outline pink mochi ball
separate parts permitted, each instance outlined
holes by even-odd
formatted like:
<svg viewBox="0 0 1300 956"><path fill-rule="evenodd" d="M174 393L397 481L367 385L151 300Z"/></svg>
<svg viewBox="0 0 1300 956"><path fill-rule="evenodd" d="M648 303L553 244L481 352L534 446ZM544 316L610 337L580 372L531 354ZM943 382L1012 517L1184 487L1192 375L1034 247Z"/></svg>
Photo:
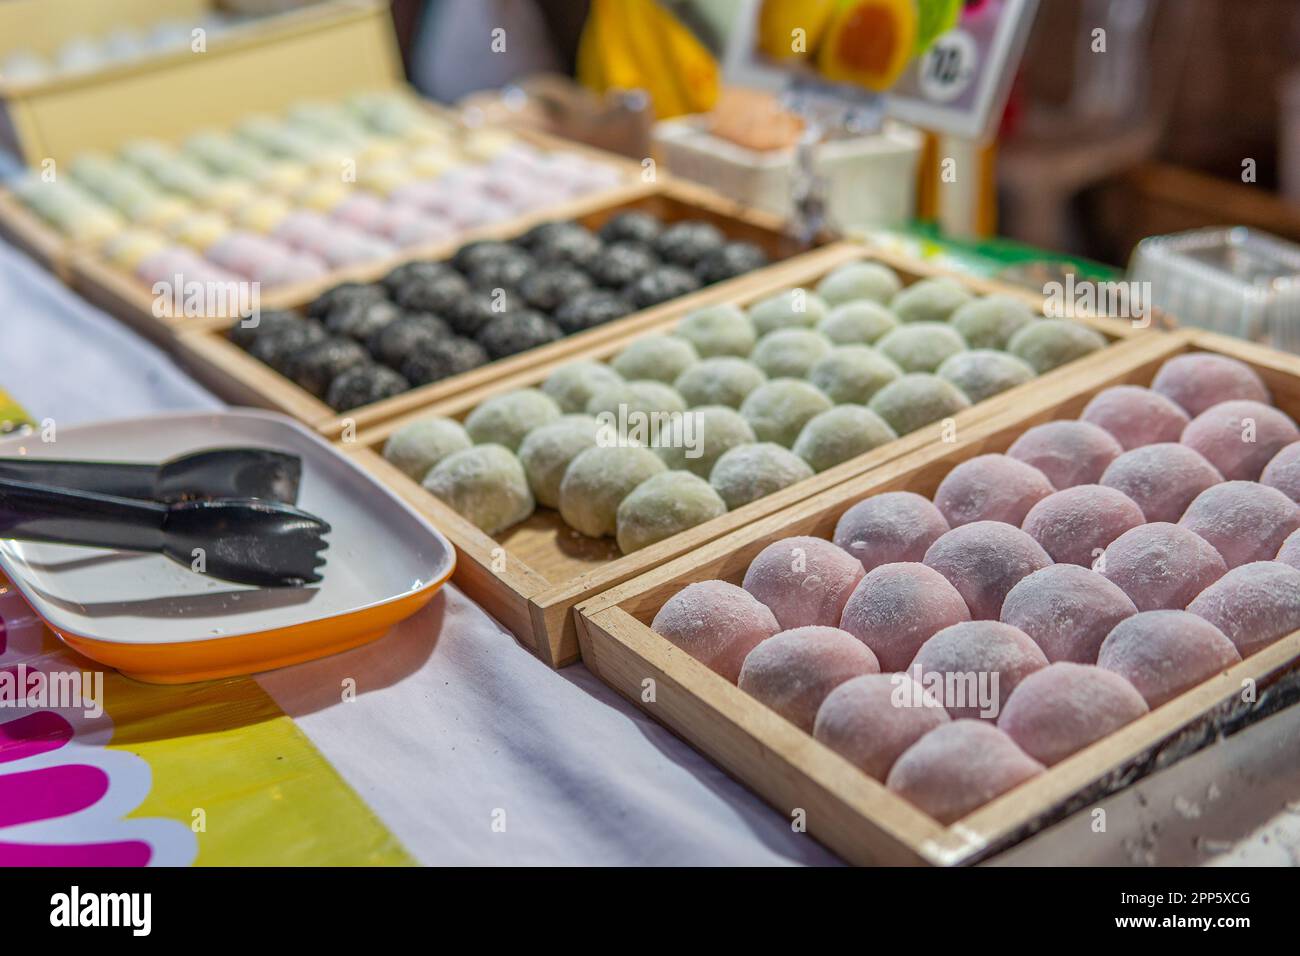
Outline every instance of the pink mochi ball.
<svg viewBox="0 0 1300 956"><path fill-rule="evenodd" d="M1135 605L1120 588L1097 572L1071 564L1057 564L1035 572L1021 580L1008 594L1002 606L1001 620L1021 630L1032 638L1050 662L1064 661L1095 664L1101 643L1116 625L1137 613Z"/></svg>
<svg viewBox="0 0 1300 956"><path fill-rule="evenodd" d="M910 675L942 700L952 719L996 719L1010 694L1023 678L1048 664L1047 658L1035 642L1018 628L995 621L968 621L940 630L921 647L909 668Z"/></svg>
<svg viewBox="0 0 1300 956"><path fill-rule="evenodd" d="M1132 385L1123 385L1106 389L1098 394L1088 403L1080 417L1083 421L1099 426L1111 434L1125 450L1158 443L1177 442L1190 419L1184 410L1166 397L1149 389Z"/></svg>
<svg viewBox="0 0 1300 956"><path fill-rule="evenodd" d="M1300 504L1300 442L1295 442L1281 449L1270 461L1260 476L1261 483L1281 491L1294 501Z"/></svg>
<svg viewBox="0 0 1300 956"><path fill-rule="evenodd" d="M961 595L975 620L998 620L1005 595L1025 576L1052 564L1051 558L1035 540L1020 529L1001 522L980 521L953 529L937 540L926 553L924 564L940 573Z"/></svg>
<svg viewBox="0 0 1300 956"><path fill-rule="evenodd" d="M1029 429L1008 448L1007 455L1036 468L1043 473L1055 488L1064 489L1097 482L1108 465L1125 450L1109 432L1093 424L1080 421L1053 421Z"/></svg>
<svg viewBox="0 0 1300 956"><path fill-rule="evenodd" d="M836 525L833 540L836 545L858 558L866 572L884 564L903 562L920 562L929 546L950 528L947 521L930 500L911 492L887 492L864 500L845 511Z"/></svg>
<svg viewBox="0 0 1300 956"><path fill-rule="evenodd" d="M922 644L939 630L970 618L970 612L960 593L937 571L918 563L895 563L878 567L867 573L850 596L844 608L840 627L867 645L875 654L884 672L902 671L909 665Z"/></svg>
<svg viewBox="0 0 1300 956"><path fill-rule="evenodd" d="M1291 418L1276 408L1255 401L1227 401L1213 406L1194 418L1183 431L1181 442L1199 452L1228 480L1257 480L1265 467L1282 448L1300 438L1300 430Z"/></svg>
<svg viewBox="0 0 1300 956"><path fill-rule="evenodd" d="M865 573L861 563L846 551L823 539L809 536L796 536L774 542L763 549L751 563L744 577L743 588L771 610L782 630L813 625L834 626L838 624L846 601Z"/></svg>
<svg viewBox="0 0 1300 956"><path fill-rule="evenodd" d="M1200 494L1189 506L1179 523L1202 537L1218 550L1229 569L1251 562L1271 560L1288 536L1300 526L1300 506L1278 490L1259 483L1244 481L1229 481L1210 488Z"/></svg>
<svg viewBox="0 0 1300 956"><path fill-rule="evenodd" d="M970 459L953 468L939 485L934 497L934 503L952 528L978 521L1002 521L1019 527L1030 508L1055 490L1044 474L1035 468L1007 455L989 454Z"/></svg>
<svg viewBox="0 0 1300 956"><path fill-rule="evenodd" d="M1122 676L1139 692L1150 708L1155 708L1240 661L1240 656L1232 642L1216 627L1200 617L1186 611L1162 610L1140 613L1120 623L1105 640L1099 652L1098 666Z"/></svg>
<svg viewBox="0 0 1300 956"><path fill-rule="evenodd" d="M1021 750L1010 737L988 722L974 720L961 720L945 724L929 732L899 757L887 777L887 787L945 825L954 823L985 804L1043 772L1043 765Z"/></svg>
<svg viewBox="0 0 1300 956"><path fill-rule="evenodd" d="M1244 565L1232 570L1202 592L1189 604L1187 610L1213 624L1229 638L1244 659L1300 628L1300 569L1278 561L1263 561Z"/></svg>
<svg viewBox="0 0 1300 956"><path fill-rule="evenodd" d="M1300 532L1295 532L1286 539L1277 554L1275 560L1300 570Z"/></svg>
<svg viewBox="0 0 1300 956"><path fill-rule="evenodd" d="M651 624L652 630L733 683L737 680L745 657L759 643L781 630L770 610L742 588L722 581L712 580L690 584L667 601L656 614Z"/></svg>
<svg viewBox="0 0 1300 956"><path fill-rule="evenodd" d="M829 693L842 683L855 677L879 673L879 663L869 647L846 632L835 627L806 626L780 632L756 646L744 660L737 683L740 688L808 733L812 733L818 710Z"/></svg>
<svg viewBox="0 0 1300 956"><path fill-rule="evenodd" d="M1051 495L1036 504L1025 518L1022 529L1037 541L1055 562L1091 567L1107 546L1125 532L1146 522L1143 512L1134 502L1120 491L1100 485L1076 485Z"/></svg>
<svg viewBox="0 0 1300 956"><path fill-rule="evenodd" d="M1251 367L1236 359L1209 353L1194 353L1175 357L1164 363L1152 383L1152 389L1170 399L1180 406L1192 417L1219 403L1232 400L1248 400L1268 404L1272 403L1269 391L1262 379Z"/></svg>
<svg viewBox="0 0 1300 956"><path fill-rule="evenodd" d="M1120 587L1140 611L1167 609L1182 610L1203 590L1226 573L1226 563L1213 546L1189 529L1165 522L1142 525L1123 534L1106 549L1099 569L1104 576Z"/></svg>
<svg viewBox="0 0 1300 956"><path fill-rule="evenodd" d="M1026 677L1012 694L997 724L1029 755L1047 766L1051 766L1147 713L1148 706L1136 689L1123 678L1111 671L1092 665L1059 661Z"/></svg>
<svg viewBox="0 0 1300 956"><path fill-rule="evenodd" d="M827 696L817 713L813 731L814 737L876 780L884 781L897 758L924 735L950 719L941 703L904 673L860 676L842 683Z"/></svg>
<svg viewBox="0 0 1300 956"><path fill-rule="evenodd" d="M1124 453L1106 469L1099 483L1123 493L1138 505L1148 522L1177 522L1193 499L1206 489L1222 481L1223 477L1209 461L1186 445L1165 443L1146 446Z"/></svg>

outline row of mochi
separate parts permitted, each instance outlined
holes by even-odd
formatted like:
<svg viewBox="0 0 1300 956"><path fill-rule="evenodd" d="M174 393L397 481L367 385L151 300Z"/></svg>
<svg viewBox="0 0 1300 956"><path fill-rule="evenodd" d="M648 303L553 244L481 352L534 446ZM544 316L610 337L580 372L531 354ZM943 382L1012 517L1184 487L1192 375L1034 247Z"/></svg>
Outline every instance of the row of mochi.
<svg viewBox="0 0 1300 956"><path fill-rule="evenodd" d="M925 279L903 289L895 272L876 262L853 262L833 270L812 290L793 287L762 299L744 310L730 303L708 307L687 315L670 336L651 337L634 345L626 362L641 374L700 394L699 404L740 404L749 392L767 380L804 379L835 404L866 405L899 434L905 434L1106 346L1103 336L1072 321L1040 318L1022 300L1004 295L976 297L949 279ZM805 389L790 388L786 404L811 412L820 402Z"/></svg>
<svg viewBox="0 0 1300 956"><path fill-rule="evenodd" d="M1109 466L1068 451L1083 436L1100 445L1096 424L1066 421L1030 429L1008 452L969 459L946 475L932 501L907 491L878 494L847 509L837 523L833 542L803 536L774 542L753 560L740 587L718 581L689 585L661 607L650 627L943 822L948 823L1295 630L1300 626L1300 444L1275 435L1257 481L1221 481L1196 495L1178 523L1146 520L1130 497L1096 480ZM1217 355L1188 355L1167 362L1154 384L1196 408L1248 387L1267 401L1267 391L1249 367ZM972 702L968 693L982 678L994 698ZM1059 488L1018 455L1048 463ZM1115 441L1108 456L1112 465L1148 445L1124 452ZM1108 540L1097 557L1090 546Z"/></svg>

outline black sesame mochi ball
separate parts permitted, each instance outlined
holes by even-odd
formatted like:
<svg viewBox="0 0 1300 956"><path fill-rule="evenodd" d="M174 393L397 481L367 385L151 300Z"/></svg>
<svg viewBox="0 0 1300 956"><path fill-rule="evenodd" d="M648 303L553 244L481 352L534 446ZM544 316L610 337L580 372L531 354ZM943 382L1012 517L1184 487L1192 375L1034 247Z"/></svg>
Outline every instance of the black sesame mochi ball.
<svg viewBox="0 0 1300 956"><path fill-rule="evenodd" d="M318 397L324 398L330 385L336 376L353 366L369 364L372 360L364 348L354 340L341 337L330 337L301 349L289 357L286 363L285 371L297 384Z"/></svg>
<svg viewBox="0 0 1300 956"><path fill-rule="evenodd" d="M522 280L518 288L520 295L529 306L547 312L554 312L563 302L592 287L592 280L586 273L572 266L557 265L536 270Z"/></svg>
<svg viewBox="0 0 1300 956"><path fill-rule="evenodd" d="M480 290L490 290L500 288L515 289L523 279L535 269L534 258L521 250L512 250L510 254L497 255L475 265L469 269L467 273L471 286Z"/></svg>
<svg viewBox="0 0 1300 956"><path fill-rule="evenodd" d="M543 345L561 338L564 334L557 325L540 313L532 310L523 310L497 316L480 331L477 340L492 359L498 359Z"/></svg>
<svg viewBox="0 0 1300 956"><path fill-rule="evenodd" d="M767 255L756 244L740 241L726 243L720 248L705 255L694 267L695 274L702 284L706 285L732 278L765 266L768 261Z"/></svg>
<svg viewBox="0 0 1300 956"><path fill-rule="evenodd" d="M600 285L616 289L625 287L660 264L659 259L647 244L631 241L619 241L607 246L586 265L587 271Z"/></svg>
<svg viewBox="0 0 1300 956"><path fill-rule="evenodd" d="M707 255L722 247L726 240L722 233L710 223L693 220L685 220L669 226L658 236L654 244L655 251L666 262L686 268L692 268Z"/></svg>
<svg viewBox="0 0 1300 956"><path fill-rule="evenodd" d="M306 307L308 317L323 319L331 312L346 304L361 302L377 302L388 298L384 286L375 284L348 282L334 287L321 294Z"/></svg>
<svg viewBox="0 0 1300 956"><path fill-rule="evenodd" d="M413 385L422 385L468 371L485 364L489 358L483 347L473 340L458 336L451 336L420 343L401 365L401 374Z"/></svg>
<svg viewBox="0 0 1300 956"><path fill-rule="evenodd" d="M700 283L693 273L686 269L671 265L664 265L648 272L623 289L623 296L637 308L645 308L689 293L699 288Z"/></svg>
<svg viewBox="0 0 1300 956"><path fill-rule="evenodd" d="M495 259L516 256L520 251L517 247L507 242L496 240L478 240L460 247L451 260L454 267L467 275L477 268Z"/></svg>
<svg viewBox="0 0 1300 956"><path fill-rule="evenodd" d="M275 310L257 313L256 317L244 316L229 329L228 336L233 343L243 349L248 350L259 337L284 329L302 324L305 320L296 313L284 310Z"/></svg>
<svg viewBox="0 0 1300 956"><path fill-rule="evenodd" d="M360 366L355 366L340 373L331 383L327 392L326 401L335 411L344 411L373 403L402 393L410 389L409 381L393 370L377 363Z"/></svg>
<svg viewBox="0 0 1300 956"><path fill-rule="evenodd" d="M651 214L638 211L628 211L614 216L599 229L599 236L607 243L630 241L653 245L663 228L661 222Z"/></svg>
<svg viewBox="0 0 1300 956"><path fill-rule="evenodd" d="M259 335L248 349L250 355L281 373L285 373L291 357L309 346L327 339L329 334L317 320L301 320L297 323L272 328Z"/></svg>
<svg viewBox="0 0 1300 956"><path fill-rule="evenodd" d="M555 321L565 334L573 334L629 314L634 310L628 301L615 293L601 289L594 289L582 293L564 303L555 311Z"/></svg>
<svg viewBox="0 0 1300 956"><path fill-rule="evenodd" d="M395 288L393 295L395 302L404 309L416 312L429 312L440 315L444 313L449 304L469 294L471 290L467 279L455 270L446 269L435 273L413 275Z"/></svg>
<svg viewBox="0 0 1300 956"><path fill-rule="evenodd" d="M399 318L402 314L401 308L385 298L375 301L352 301L341 303L325 315L324 322L326 329L333 334L347 336L363 342L377 331Z"/></svg>
<svg viewBox="0 0 1300 956"><path fill-rule="evenodd" d="M534 257L540 262L546 264L564 264L578 266L583 266L602 250L601 240L584 227L576 223L556 223L554 228L536 238L529 248Z"/></svg>
<svg viewBox="0 0 1300 956"><path fill-rule="evenodd" d="M451 330L445 321L429 313L408 313L378 330L367 339L367 348L375 359L393 368L398 368L420 343L451 335Z"/></svg>

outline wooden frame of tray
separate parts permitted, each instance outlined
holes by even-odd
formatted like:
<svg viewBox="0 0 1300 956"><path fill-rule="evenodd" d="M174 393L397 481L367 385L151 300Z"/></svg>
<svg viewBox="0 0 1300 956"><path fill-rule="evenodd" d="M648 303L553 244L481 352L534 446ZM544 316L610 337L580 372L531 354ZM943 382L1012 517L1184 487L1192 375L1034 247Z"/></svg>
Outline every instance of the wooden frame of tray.
<svg viewBox="0 0 1300 956"><path fill-rule="evenodd" d="M583 661L599 677L704 752L784 814L804 809L809 833L848 860L860 864L961 864L980 861L1214 739L1217 729L1243 718L1254 706L1267 705L1268 687L1300 661L1300 631L1288 636L1072 756L950 826L942 825L649 629L648 623L661 605L687 583L717 578L738 583L753 557L770 542L793 535L830 536L840 515L854 503L874 494L905 489L930 496L952 466L975 455L1003 451L1026 429L1047 420L1076 417L1096 392L1119 383L1148 384L1164 360L1187 351L1212 351L1248 362L1265 378L1280 409L1300 417L1300 358L1208 333L1185 332L1136 338L1107 355L1108 360L1029 387L1017 403L960 430L955 444L935 443L726 535L699 543L695 549L582 604L578 610ZM1243 700L1243 685L1258 689L1255 700Z"/></svg>
<svg viewBox="0 0 1300 956"><path fill-rule="evenodd" d="M653 325L646 323L637 332L485 384L357 433L354 441L343 440L365 467L381 477L424 513L456 544L459 554L457 582L513 631L519 640L554 667L574 662L580 654L573 609L578 603L731 531L935 441L943 426L936 423L688 531L629 555L621 555L612 539L587 539L567 527L554 510L541 508L527 521L492 537L476 528L383 459L380 453L389 435L408 422L432 413L461 419L485 399L510 390L540 385L554 369L573 360L609 360L635 338L670 331L693 306L682 300ZM1050 383L1086 368L1099 375L1111 352L1157 335L1137 335L1124 323L1086 318L1079 320L1097 328L1113 340L1110 347L963 411L951 420L959 431L1000 410L1017 407ZM802 256L783 267L775 267L752 274L728 300L744 306L791 285L811 285L840 264L871 258L871 253L857 244L842 243ZM912 262L895 264L905 283L948 273L928 264ZM997 291L998 285L980 281L980 291Z"/></svg>
<svg viewBox="0 0 1300 956"><path fill-rule="evenodd" d="M172 343L181 361L204 383L226 397L285 411L333 438L347 429L359 430L516 373L572 355L602 343L620 340L689 309L732 298L758 277L780 276L799 264L798 247L786 236L776 218L746 210L699 187L674 181L656 185L653 190L629 189L613 201L585 200L497 228L479 238L511 238L537 222L558 218L573 218L595 227L618 212L635 209L651 212L667 220L698 218L716 223L729 237L756 242L777 261L768 266L540 347L342 414L231 343L222 328L203 328L176 334ZM280 307L304 305L324 289L314 286L289 303L277 297ZM440 254L431 258L447 259L463 242L440 247ZM391 263L367 273L366 279L378 279L392 267Z"/></svg>

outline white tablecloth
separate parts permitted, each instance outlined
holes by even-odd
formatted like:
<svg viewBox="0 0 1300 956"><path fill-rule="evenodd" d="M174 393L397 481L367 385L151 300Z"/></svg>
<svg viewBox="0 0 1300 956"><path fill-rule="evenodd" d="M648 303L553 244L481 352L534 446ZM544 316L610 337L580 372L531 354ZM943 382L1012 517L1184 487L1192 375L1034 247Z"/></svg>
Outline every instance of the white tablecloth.
<svg viewBox="0 0 1300 956"><path fill-rule="evenodd" d="M258 676L258 680L417 859L430 864L736 864L835 863L836 858L704 758L601 684L581 664L554 673L518 645L507 631L451 585L425 609L373 644L335 657ZM1101 804L1119 809L1138 799L1154 822L1115 827L1109 837L1092 832L1085 811L1009 855L1018 863L1188 863L1219 854L1224 862L1278 862L1280 846L1300 847L1300 746L1290 712ZM59 424L219 404L160 352L84 302L10 247L0 243L0 381L35 417ZM1169 819L1195 820L1196 852L1184 833L1161 846ZM357 700L344 704L340 690L345 677L356 680ZM1268 767L1275 771L1267 794L1258 781Z"/></svg>

